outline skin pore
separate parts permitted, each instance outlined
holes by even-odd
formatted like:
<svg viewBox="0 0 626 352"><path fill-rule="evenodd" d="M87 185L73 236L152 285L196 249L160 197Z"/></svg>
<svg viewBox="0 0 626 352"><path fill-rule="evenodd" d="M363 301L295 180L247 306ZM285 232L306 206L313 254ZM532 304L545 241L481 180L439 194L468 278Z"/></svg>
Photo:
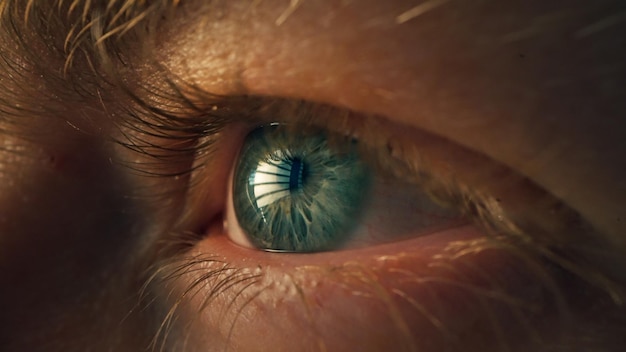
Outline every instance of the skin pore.
<svg viewBox="0 0 626 352"><path fill-rule="evenodd" d="M0 351L406 350L411 351L620 351L626 326L623 290L626 283L624 226L626 133L624 6L620 1L348 1L108 1L6 1L1 1L0 88ZM267 253L237 246L228 239L228 179L244 136L253 127L274 119L317 126L358 136L363 142L403 161L411 175L426 172L442 187L461 188L481 201L476 223L430 235L353 250L305 254ZM301 99L305 109L292 108Z"/></svg>

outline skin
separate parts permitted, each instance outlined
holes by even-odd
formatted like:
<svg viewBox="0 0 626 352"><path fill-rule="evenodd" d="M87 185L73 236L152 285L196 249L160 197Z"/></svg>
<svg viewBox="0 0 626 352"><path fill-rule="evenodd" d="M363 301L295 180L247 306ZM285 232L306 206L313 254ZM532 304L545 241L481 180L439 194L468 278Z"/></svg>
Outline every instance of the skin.
<svg viewBox="0 0 626 352"><path fill-rule="evenodd" d="M96 70L104 71L110 85L99 82L91 93L79 96L71 88L72 77L91 78L89 61L78 56L65 79L52 80L66 66L67 54L55 54L39 39L27 43L46 65L39 65L3 33L2 56L16 61L14 73L4 65L0 138L0 278L0 349L9 351L208 350L311 350L618 351L626 326L621 300L626 281L623 206L626 202L625 76L624 7L620 1L570 1L566 4L526 1L445 2L409 20L400 15L417 5L413 1L360 2L302 1L290 12L285 1L181 2L163 17L155 15L147 35L137 25L125 35L143 40L144 47L130 40L111 49L124 55L124 63L94 59ZM232 244L227 235L236 226L228 220L228 177L245 133L254 122L235 120L213 137L217 150L204 158L184 157L159 165L161 172L174 174L192 165L202 165L197 171L177 177L149 177L124 165L134 160L151 172L150 157L116 143L133 123L117 127L141 86L162 87L161 77L217 95L252 95L299 99L351 110L351 125L364 136L379 135L383 142L394 140L401 155L417 148L438 175L460 179L468 186L504 199L503 206L518 223L529 217L542 224L528 246L515 241L485 242L486 231L480 225L469 225L413 239L354 250L303 255L260 252ZM584 220L572 224L542 208L544 199L555 199ZM142 140L181 149L186 143L144 135ZM184 243L183 232L196 234L177 252L163 242ZM62 43L68 33L51 30ZM336 129L332 116L320 120ZM153 104L168 107L167 96ZM15 109L14 100L30 109Z"/></svg>

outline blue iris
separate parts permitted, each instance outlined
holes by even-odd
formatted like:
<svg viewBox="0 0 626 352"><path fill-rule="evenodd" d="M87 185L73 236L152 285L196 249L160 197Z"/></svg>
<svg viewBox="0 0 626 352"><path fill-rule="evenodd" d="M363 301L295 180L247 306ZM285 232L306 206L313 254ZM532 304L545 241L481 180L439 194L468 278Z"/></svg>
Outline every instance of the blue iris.
<svg viewBox="0 0 626 352"><path fill-rule="evenodd" d="M332 249L348 239L357 224L367 198L370 185L370 172L360 158L354 142L344 141L330 144L325 134L321 133L297 135L278 125L259 127L247 136L236 167L233 185L233 204L238 222L252 244L261 249L296 252L308 252Z"/></svg>

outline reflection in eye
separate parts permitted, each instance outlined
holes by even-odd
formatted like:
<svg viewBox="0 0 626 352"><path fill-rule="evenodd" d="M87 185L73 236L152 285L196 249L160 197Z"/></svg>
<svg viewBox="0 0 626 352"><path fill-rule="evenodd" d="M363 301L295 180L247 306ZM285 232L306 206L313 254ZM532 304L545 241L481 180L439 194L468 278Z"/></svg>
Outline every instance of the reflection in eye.
<svg viewBox="0 0 626 352"><path fill-rule="evenodd" d="M406 211L398 218L412 234L419 233L436 225L448 227L458 223L458 214L434 203L425 195L419 195L412 191L415 185L384 182L376 169L366 165L366 157L361 156L368 151L359 150L357 141L347 137L330 136L321 130L306 131L282 128L277 124L256 129L248 135L236 165L232 182L232 206L235 216L231 216L230 235L235 242L245 246L275 251L309 252L353 247L357 241L367 243L367 239L374 236L372 229L358 225L371 218L380 223L386 218L385 213L403 211L397 209L399 204L393 204L401 194L410 194L409 203L424 200L423 211L417 214ZM392 198L385 208L367 212L378 202L380 198ZM386 233L373 242L389 242L400 234Z"/></svg>

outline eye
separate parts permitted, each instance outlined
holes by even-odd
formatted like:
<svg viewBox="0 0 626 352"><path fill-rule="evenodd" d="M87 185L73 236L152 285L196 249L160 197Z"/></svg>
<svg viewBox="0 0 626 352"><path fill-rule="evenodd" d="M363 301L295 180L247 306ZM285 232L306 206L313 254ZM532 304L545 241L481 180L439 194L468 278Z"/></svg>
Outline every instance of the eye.
<svg viewBox="0 0 626 352"><path fill-rule="evenodd" d="M369 194L370 171L360 160L355 150L349 145L343 150L329 146L326 137L320 134L293 136L277 130L278 126L259 127L247 136L235 168L231 187L233 207L238 224L245 233L247 239L256 247L269 250L303 252L329 249L344 241L340 234L352 232L362 212L362 205Z"/></svg>
<svg viewBox="0 0 626 352"><path fill-rule="evenodd" d="M358 146L358 141L344 136L333 136L322 130L305 131L274 124L257 128L247 135L234 166L233 175L231 179L228 209L228 234L233 241L246 247L285 252L310 252L362 246L391 241L433 230L435 226L439 228L459 225L459 214L436 204L414 186L384 177L375 168L367 165L367 157L360 154L369 152ZM379 203L387 203L382 208Z"/></svg>

